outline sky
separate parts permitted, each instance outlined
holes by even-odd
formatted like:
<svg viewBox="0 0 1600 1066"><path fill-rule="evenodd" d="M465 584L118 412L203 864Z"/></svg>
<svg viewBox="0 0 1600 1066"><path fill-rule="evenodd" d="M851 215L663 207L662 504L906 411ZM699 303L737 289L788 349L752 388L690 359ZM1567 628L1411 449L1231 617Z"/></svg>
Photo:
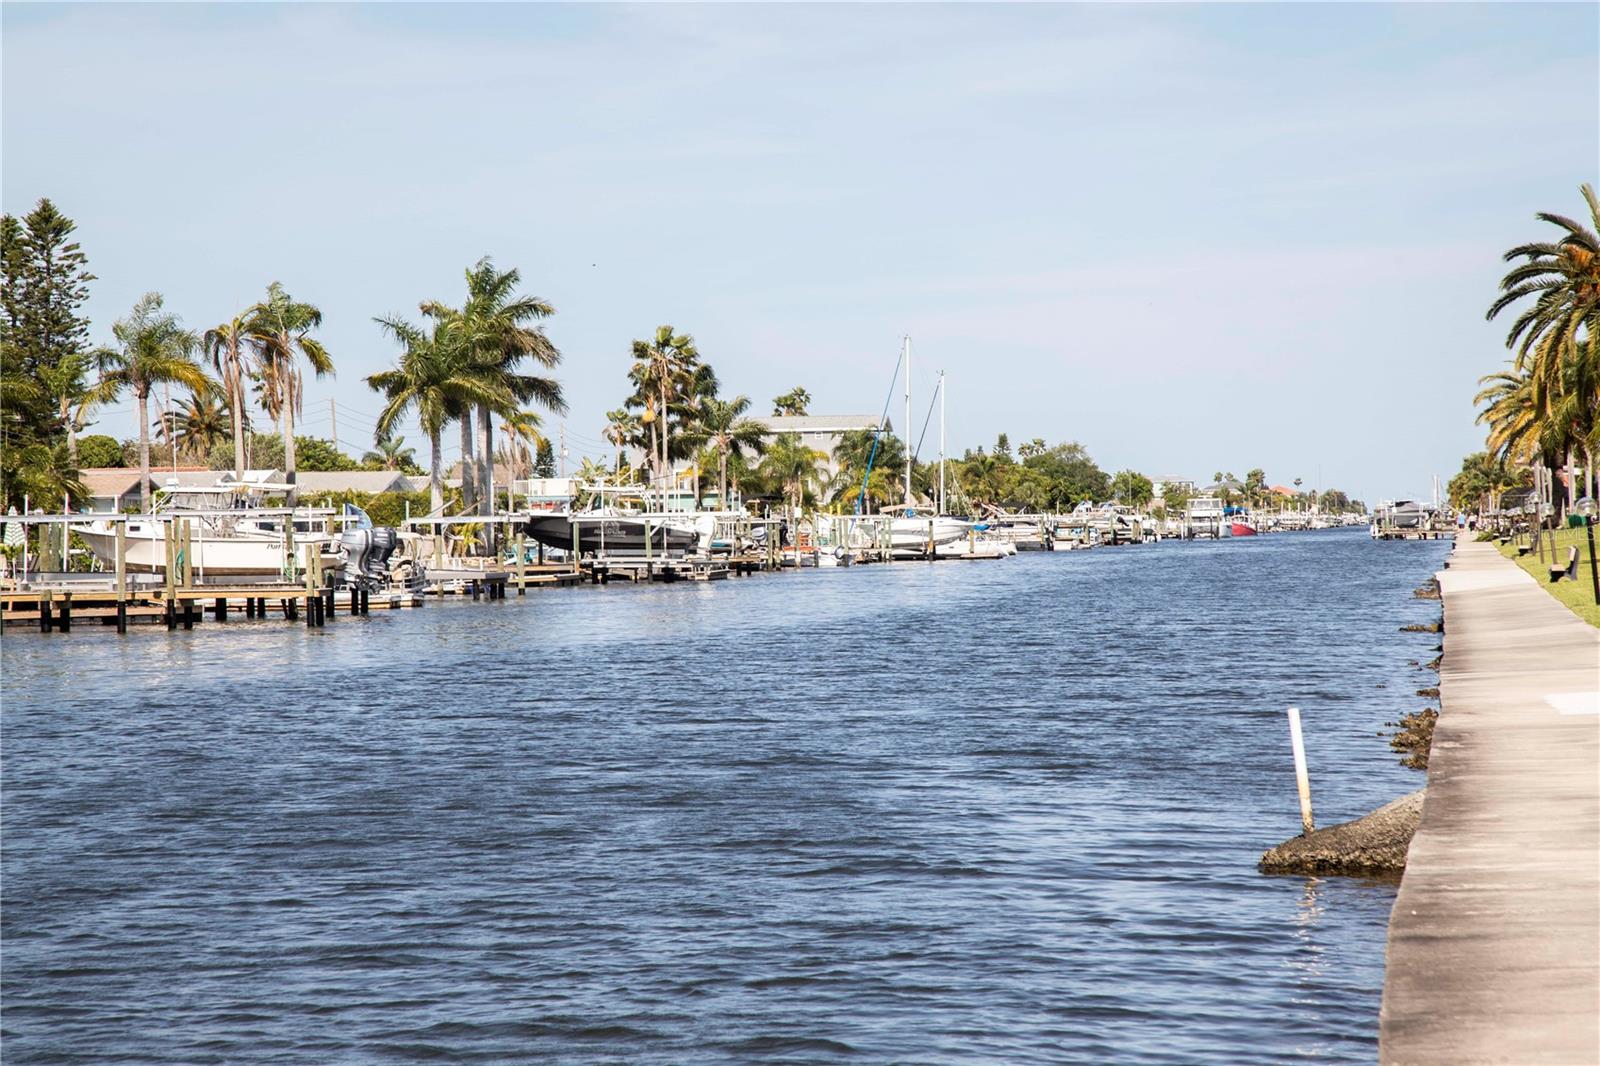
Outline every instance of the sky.
<svg viewBox="0 0 1600 1066"><path fill-rule="evenodd" d="M362 381L399 354L371 320L433 299L460 303L466 267L487 254L558 309L546 330L564 354L565 428L572 458L607 455L603 416L626 396L630 342L666 322L692 334L729 393L750 395L758 413L795 384L811 391L813 413L879 413L904 335L912 337L914 420L920 427L938 370L947 371L950 452L1009 439L1080 440L1103 467L1200 478L1262 466L1271 482L1342 488L1366 499L1425 495L1483 441L1471 403L1478 377L1502 368L1505 324L1484 321L1510 246L1546 235L1534 212L1582 213L1578 186L1600 172L1600 5L1565 5L220 5L24 5L0 7L0 207L18 215L46 196L74 220L96 280L87 310L98 343L143 292L155 290L196 330L230 319L277 281L321 310L337 377L306 384L305 432L327 436L335 399L340 444L359 454L382 402ZM96 430L132 436L131 401L105 411Z"/></svg>

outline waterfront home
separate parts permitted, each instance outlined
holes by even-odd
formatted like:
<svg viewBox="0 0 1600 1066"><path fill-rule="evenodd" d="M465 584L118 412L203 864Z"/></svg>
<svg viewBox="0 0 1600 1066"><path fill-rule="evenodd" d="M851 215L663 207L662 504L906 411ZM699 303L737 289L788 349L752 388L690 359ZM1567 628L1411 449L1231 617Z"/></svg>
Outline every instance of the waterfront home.
<svg viewBox="0 0 1600 1066"><path fill-rule="evenodd" d="M780 434L796 434L803 444L824 454L826 458L822 465L828 478L838 473L838 465L833 457L833 451L847 432L878 430L880 423L879 417L870 415L773 415L764 417L752 416L751 420L763 425L767 431L765 442L770 445ZM893 427L887 420L882 425L885 433L893 433Z"/></svg>
<svg viewBox="0 0 1600 1066"><path fill-rule="evenodd" d="M1168 486L1173 486L1191 493L1195 490L1195 482L1191 479L1175 475L1165 474L1151 477L1153 498L1158 501L1162 499Z"/></svg>
<svg viewBox="0 0 1600 1066"><path fill-rule="evenodd" d="M89 492L85 510L92 513L111 514L138 509L140 505L140 473L137 468L115 467L81 468L78 476ZM152 468L149 483L151 495L174 478L174 467ZM193 480L192 475L206 470L202 467L181 466L176 469L176 475L185 480Z"/></svg>

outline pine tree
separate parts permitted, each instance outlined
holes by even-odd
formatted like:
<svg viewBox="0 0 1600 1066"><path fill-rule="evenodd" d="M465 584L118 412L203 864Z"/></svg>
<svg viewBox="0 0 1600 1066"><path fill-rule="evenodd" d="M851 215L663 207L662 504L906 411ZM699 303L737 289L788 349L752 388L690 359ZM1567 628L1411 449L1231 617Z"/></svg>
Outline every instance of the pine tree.
<svg viewBox="0 0 1600 1066"><path fill-rule="evenodd" d="M51 368L83 348L87 340L89 322L77 312L88 296L88 283L96 278L86 270L87 259L77 242L69 240L76 226L47 199L41 199L33 211L22 218L21 251L18 255L21 286L17 295L17 335L24 368L31 372ZM7 249L7 269L13 254Z"/></svg>
<svg viewBox="0 0 1600 1066"><path fill-rule="evenodd" d="M553 478L557 472L553 447L548 439L543 439L538 443L534 468L534 476L541 478Z"/></svg>

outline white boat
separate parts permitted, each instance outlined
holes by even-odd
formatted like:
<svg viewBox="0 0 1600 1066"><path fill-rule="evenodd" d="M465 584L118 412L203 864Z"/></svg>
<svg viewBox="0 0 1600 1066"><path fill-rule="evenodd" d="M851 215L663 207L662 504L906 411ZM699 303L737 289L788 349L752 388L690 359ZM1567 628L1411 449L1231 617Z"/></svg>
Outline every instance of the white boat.
<svg viewBox="0 0 1600 1066"><path fill-rule="evenodd" d="M301 566L307 545L315 545L324 565L340 565L343 557L328 526L330 511L262 509L260 492L280 486L228 485L168 487L160 489L154 515L73 523L70 527L106 569L116 566L116 527L125 525L124 564L130 572L164 573L167 559L166 536L175 519L190 519L190 568L200 576L261 576L285 574ZM284 531L285 520L293 523L292 537Z"/></svg>
<svg viewBox="0 0 1600 1066"><path fill-rule="evenodd" d="M973 527L970 521L953 517L928 514L920 514L910 507L896 510L890 525L890 546L892 550L925 553L930 542L937 547L966 537Z"/></svg>

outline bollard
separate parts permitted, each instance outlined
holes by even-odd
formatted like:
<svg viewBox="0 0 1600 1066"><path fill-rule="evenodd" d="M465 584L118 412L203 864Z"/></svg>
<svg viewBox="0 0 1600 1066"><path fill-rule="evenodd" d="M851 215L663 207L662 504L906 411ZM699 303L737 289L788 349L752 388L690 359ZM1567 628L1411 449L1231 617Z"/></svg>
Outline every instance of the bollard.
<svg viewBox="0 0 1600 1066"><path fill-rule="evenodd" d="M1308 773L1303 741L1299 709L1291 706L1288 711L1292 748L1303 828L1306 835L1314 831L1314 822Z"/></svg>

